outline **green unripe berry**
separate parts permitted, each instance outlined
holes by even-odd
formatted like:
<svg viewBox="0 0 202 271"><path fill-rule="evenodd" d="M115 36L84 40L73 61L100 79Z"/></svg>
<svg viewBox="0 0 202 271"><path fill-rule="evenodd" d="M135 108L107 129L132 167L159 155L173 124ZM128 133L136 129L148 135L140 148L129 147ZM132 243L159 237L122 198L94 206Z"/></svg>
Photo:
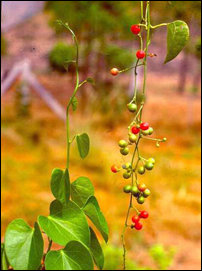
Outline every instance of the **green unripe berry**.
<svg viewBox="0 0 202 271"><path fill-rule="evenodd" d="M123 175L124 180L125 179L129 179L131 177L131 173L127 172L124 172Z"/></svg>
<svg viewBox="0 0 202 271"><path fill-rule="evenodd" d="M127 169L131 168L131 163L127 163L125 164L126 168Z"/></svg>
<svg viewBox="0 0 202 271"><path fill-rule="evenodd" d="M120 146L118 147L124 148L128 146L128 145L127 141L123 140L120 140L118 144Z"/></svg>
<svg viewBox="0 0 202 271"><path fill-rule="evenodd" d="M151 135L149 133L149 129L145 130L142 130L141 133L145 136Z"/></svg>
<svg viewBox="0 0 202 271"><path fill-rule="evenodd" d="M121 168L126 169L131 169L131 163L127 163L121 166L123 167Z"/></svg>
<svg viewBox="0 0 202 271"><path fill-rule="evenodd" d="M143 196L146 198L150 196L151 192L148 188L144 190L146 191L143 192Z"/></svg>
<svg viewBox="0 0 202 271"><path fill-rule="evenodd" d="M159 149L160 145L158 141L156 144L156 148L157 146Z"/></svg>
<svg viewBox="0 0 202 271"><path fill-rule="evenodd" d="M140 192L137 186L133 186L131 190L132 195L136 197L139 196Z"/></svg>
<svg viewBox="0 0 202 271"><path fill-rule="evenodd" d="M137 105L133 103L131 103L127 105L128 110L133 113L137 111Z"/></svg>
<svg viewBox="0 0 202 271"><path fill-rule="evenodd" d="M138 169L138 173L142 175L145 173L145 167L144 166L140 166Z"/></svg>
<svg viewBox="0 0 202 271"><path fill-rule="evenodd" d="M163 142L166 142L167 140L168 139L164 137L163 140Z"/></svg>
<svg viewBox="0 0 202 271"><path fill-rule="evenodd" d="M145 168L148 170L152 170L154 168L154 164L150 162L148 162L145 164Z"/></svg>
<svg viewBox="0 0 202 271"><path fill-rule="evenodd" d="M143 204L145 202L145 198L142 196L141 196L137 198L137 202L140 204Z"/></svg>
<svg viewBox="0 0 202 271"><path fill-rule="evenodd" d="M126 154L127 156L129 152L129 148L122 148L120 151L121 154L125 156Z"/></svg>
<svg viewBox="0 0 202 271"><path fill-rule="evenodd" d="M149 135L152 135L154 130L153 129L151 126L148 130Z"/></svg>
<svg viewBox="0 0 202 271"><path fill-rule="evenodd" d="M129 141L132 143L135 143L137 140L137 136L135 134L131 134L129 137Z"/></svg>
<svg viewBox="0 0 202 271"><path fill-rule="evenodd" d="M155 159L154 158L150 158L146 161L153 164L155 164Z"/></svg>
<svg viewBox="0 0 202 271"><path fill-rule="evenodd" d="M131 191L132 187L130 185L126 185L123 189L124 192L127 193L131 193Z"/></svg>

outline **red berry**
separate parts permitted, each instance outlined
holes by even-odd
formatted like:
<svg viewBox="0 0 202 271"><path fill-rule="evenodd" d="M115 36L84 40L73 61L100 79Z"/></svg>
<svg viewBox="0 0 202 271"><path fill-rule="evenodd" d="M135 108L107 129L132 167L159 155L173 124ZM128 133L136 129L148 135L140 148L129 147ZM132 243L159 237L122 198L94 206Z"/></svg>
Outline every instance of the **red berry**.
<svg viewBox="0 0 202 271"><path fill-rule="evenodd" d="M148 212L146 211L141 211L140 215L138 216L141 218L147 219L149 216Z"/></svg>
<svg viewBox="0 0 202 271"><path fill-rule="evenodd" d="M134 227L135 227L136 230L140 230L144 227L143 226L139 221L138 223L136 223Z"/></svg>
<svg viewBox="0 0 202 271"><path fill-rule="evenodd" d="M145 131L146 130L150 129L149 128L149 123L145 122L146 123L141 123L140 125L140 129Z"/></svg>
<svg viewBox="0 0 202 271"><path fill-rule="evenodd" d="M145 184L139 184L138 187L139 191L144 192L146 189L147 188Z"/></svg>
<svg viewBox="0 0 202 271"><path fill-rule="evenodd" d="M136 53L136 57L139 59L143 59L146 55L144 51L142 50L138 50Z"/></svg>
<svg viewBox="0 0 202 271"><path fill-rule="evenodd" d="M111 167L111 171L114 173L117 173L118 171L117 167L114 165Z"/></svg>
<svg viewBox="0 0 202 271"><path fill-rule="evenodd" d="M133 134L138 134L140 131L140 129L134 126L133 126L131 130Z"/></svg>
<svg viewBox="0 0 202 271"><path fill-rule="evenodd" d="M110 71L113 76L115 76L119 74L119 70L116 68L112 68L111 71Z"/></svg>
<svg viewBox="0 0 202 271"><path fill-rule="evenodd" d="M136 215L132 217L132 222L136 224L137 223L140 221L140 217L137 215Z"/></svg>
<svg viewBox="0 0 202 271"><path fill-rule="evenodd" d="M131 32L136 35L139 34L141 29L139 25L132 25L131 28Z"/></svg>

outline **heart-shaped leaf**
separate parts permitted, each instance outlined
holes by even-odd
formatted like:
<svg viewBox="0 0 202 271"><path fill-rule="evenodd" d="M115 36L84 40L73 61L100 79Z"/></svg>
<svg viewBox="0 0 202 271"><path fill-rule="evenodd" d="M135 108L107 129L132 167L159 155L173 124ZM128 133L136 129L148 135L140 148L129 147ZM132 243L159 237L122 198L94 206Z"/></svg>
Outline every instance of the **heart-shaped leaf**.
<svg viewBox="0 0 202 271"><path fill-rule="evenodd" d="M183 21L178 20L168 24L167 29L167 55L165 60L164 63L166 63L174 59L182 50L185 46L189 38L189 28L187 24Z"/></svg>
<svg viewBox="0 0 202 271"><path fill-rule="evenodd" d="M56 199L60 201L61 203L66 204L69 202L70 196L70 186L69 173L67 168L64 173L61 169L54 169L52 173L51 180L51 188L52 192Z"/></svg>
<svg viewBox="0 0 202 271"><path fill-rule="evenodd" d="M72 103L71 101L73 111L77 111L76 110L78 106L78 101L76 97L75 97L72 99Z"/></svg>
<svg viewBox="0 0 202 271"><path fill-rule="evenodd" d="M40 265L43 254L43 239L38 225L36 222L33 230L23 219L17 219L10 223L7 229L5 237L5 246L6 254L11 265L15 270L38 270Z"/></svg>
<svg viewBox="0 0 202 271"><path fill-rule="evenodd" d="M5 248L4 244L1 244L1 270L8 270L9 267L9 263L6 255Z"/></svg>
<svg viewBox="0 0 202 271"><path fill-rule="evenodd" d="M106 243L108 241L108 237L109 231L107 223L104 216L101 211L98 203L95 197L93 196L89 198L86 204L83 209L85 213L94 224L98 230L99 230L103 237Z"/></svg>
<svg viewBox="0 0 202 271"><path fill-rule="evenodd" d="M86 133L82 133L84 134L78 135L76 136L77 144L79 152L81 158L83 159L88 155L90 147L90 141L89 137Z"/></svg>
<svg viewBox="0 0 202 271"><path fill-rule="evenodd" d="M70 241L63 250L55 251L51 251L47 254L45 262L46 270L94 270L93 260L90 253L88 249L79 242L77 241Z"/></svg>
<svg viewBox="0 0 202 271"><path fill-rule="evenodd" d="M89 198L90 197L94 195L94 188L92 182L86 177L79 177L78 179L74 181L71 185L71 197L74 202L80 207L82 208L86 203Z"/></svg>
<svg viewBox="0 0 202 271"><path fill-rule="evenodd" d="M95 233L92 228L90 228L91 238L91 242L90 247L95 263L98 268L102 270L104 266L104 255L102 249Z"/></svg>
<svg viewBox="0 0 202 271"><path fill-rule="evenodd" d="M87 220L83 211L74 203L70 200L65 206L56 200L51 203L50 210L50 215L47 217L41 216L37 219L40 226L43 230L49 237L52 240L59 245L66 246L67 243L73 240L78 241L89 247L90 241L90 233L88 225Z"/></svg>

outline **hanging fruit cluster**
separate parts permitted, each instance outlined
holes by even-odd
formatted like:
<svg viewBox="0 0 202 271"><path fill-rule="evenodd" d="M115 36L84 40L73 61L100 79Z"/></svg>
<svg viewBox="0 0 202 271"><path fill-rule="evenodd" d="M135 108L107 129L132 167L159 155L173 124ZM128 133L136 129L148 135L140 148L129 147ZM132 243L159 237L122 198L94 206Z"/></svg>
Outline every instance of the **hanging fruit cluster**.
<svg viewBox="0 0 202 271"><path fill-rule="evenodd" d="M129 155L132 148L131 153L132 157L130 161L128 161L120 167L113 165L111 168L111 170L114 174L123 170L122 177L127 180L131 180L131 183L124 186L123 190L125 193L130 195L130 200L129 211L127 214L126 223L126 227L130 227L132 229L140 230L144 227L140 222L140 218L147 218L149 214L145 211L139 211L133 204L133 200L135 199L137 203L141 205L145 203L146 198L150 196L151 192L149 188L144 183L140 183L139 180L138 175L142 175L149 171L153 169L155 164L155 160L153 157L149 158L145 158L140 155L139 146L140 140L144 139L151 140L155 142L157 147L159 147L161 142L165 142L167 138L159 139L151 137L154 131L148 122L142 122L142 116L144 105L144 100L139 106L137 103L137 86L136 82L137 72L137 68L140 66L145 66L147 56L155 56L155 54L148 53L147 50L142 48L143 46L141 34L141 29L140 25L131 25L131 31L132 33L139 36L141 41L141 47L136 53L136 62L135 66L120 71L116 68L111 68L111 74L114 76L134 68L135 78L135 85L134 96L130 103L127 104L127 108L130 113L134 114L133 120L128 127L128 135L127 139L121 139L118 143L120 150L121 155L125 157ZM128 225L129 215L131 209L133 209L136 211L136 215L132 217L133 225ZM143 88L143 95L145 91Z"/></svg>

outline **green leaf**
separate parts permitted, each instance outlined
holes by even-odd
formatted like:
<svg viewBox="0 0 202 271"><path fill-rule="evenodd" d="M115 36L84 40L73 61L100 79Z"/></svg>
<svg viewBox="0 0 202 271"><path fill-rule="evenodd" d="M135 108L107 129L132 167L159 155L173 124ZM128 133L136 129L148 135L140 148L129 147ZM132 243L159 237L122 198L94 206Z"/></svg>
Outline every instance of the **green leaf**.
<svg viewBox="0 0 202 271"><path fill-rule="evenodd" d="M9 264L6 254L5 249L5 245L3 244L1 244L1 270L8 270L9 266Z"/></svg>
<svg viewBox="0 0 202 271"><path fill-rule="evenodd" d="M108 236L109 232L107 223L104 216L103 215L101 211L98 203L95 197L93 196L89 198L86 204L83 209L85 213L94 224L100 232L102 235L106 243L108 240Z"/></svg>
<svg viewBox="0 0 202 271"><path fill-rule="evenodd" d="M89 137L86 133L82 133L84 134L78 135L76 136L77 144L79 152L81 158L83 159L88 155L90 146L90 141Z"/></svg>
<svg viewBox="0 0 202 271"><path fill-rule="evenodd" d="M63 250L55 251L51 251L47 254L46 258L45 263L46 270L94 270L93 260L90 253L88 249L79 242L77 241L70 241Z"/></svg>
<svg viewBox="0 0 202 271"><path fill-rule="evenodd" d="M54 169L52 173L51 180L51 188L52 192L56 199L60 201L61 203L66 204L69 202L70 196L70 186L69 173L67 168L64 173L61 169Z"/></svg>
<svg viewBox="0 0 202 271"><path fill-rule="evenodd" d="M17 219L10 223L7 229L5 237L5 246L6 254L11 265L15 270L36 270L39 268L43 254L43 239L39 227L36 222L33 230L23 219Z"/></svg>
<svg viewBox="0 0 202 271"><path fill-rule="evenodd" d="M48 236L52 240L59 245L66 246L67 243L73 240L78 241L89 247L90 241L90 233L88 225L87 220L84 213L76 204L71 201L68 202L67 205L63 205L58 201L56 200L51 203L50 210L50 215L47 217L39 216L38 221L39 225Z"/></svg>
<svg viewBox="0 0 202 271"><path fill-rule="evenodd" d="M185 46L189 38L189 29L188 25L185 22L178 20L168 24L167 29L167 55L165 60L164 63L166 63L174 59L182 50Z"/></svg>
<svg viewBox="0 0 202 271"><path fill-rule="evenodd" d="M78 106L78 101L76 97L75 97L72 99L72 103L71 101L73 111L76 111Z"/></svg>
<svg viewBox="0 0 202 271"><path fill-rule="evenodd" d="M94 79L89 77L89 78L86 79L87 82L93 85L95 85L95 83Z"/></svg>
<svg viewBox="0 0 202 271"><path fill-rule="evenodd" d="M74 181L71 185L71 197L74 202L80 207L82 208L86 203L89 198L90 197L94 195L94 188L92 182L86 177L79 177L78 179Z"/></svg>
<svg viewBox="0 0 202 271"><path fill-rule="evenodd" d="M91 238L91 243L90 247L95 263L98 268L102 270L104 266L104 256L103 252L96 235L92 228L90 228Z"/></svg>

